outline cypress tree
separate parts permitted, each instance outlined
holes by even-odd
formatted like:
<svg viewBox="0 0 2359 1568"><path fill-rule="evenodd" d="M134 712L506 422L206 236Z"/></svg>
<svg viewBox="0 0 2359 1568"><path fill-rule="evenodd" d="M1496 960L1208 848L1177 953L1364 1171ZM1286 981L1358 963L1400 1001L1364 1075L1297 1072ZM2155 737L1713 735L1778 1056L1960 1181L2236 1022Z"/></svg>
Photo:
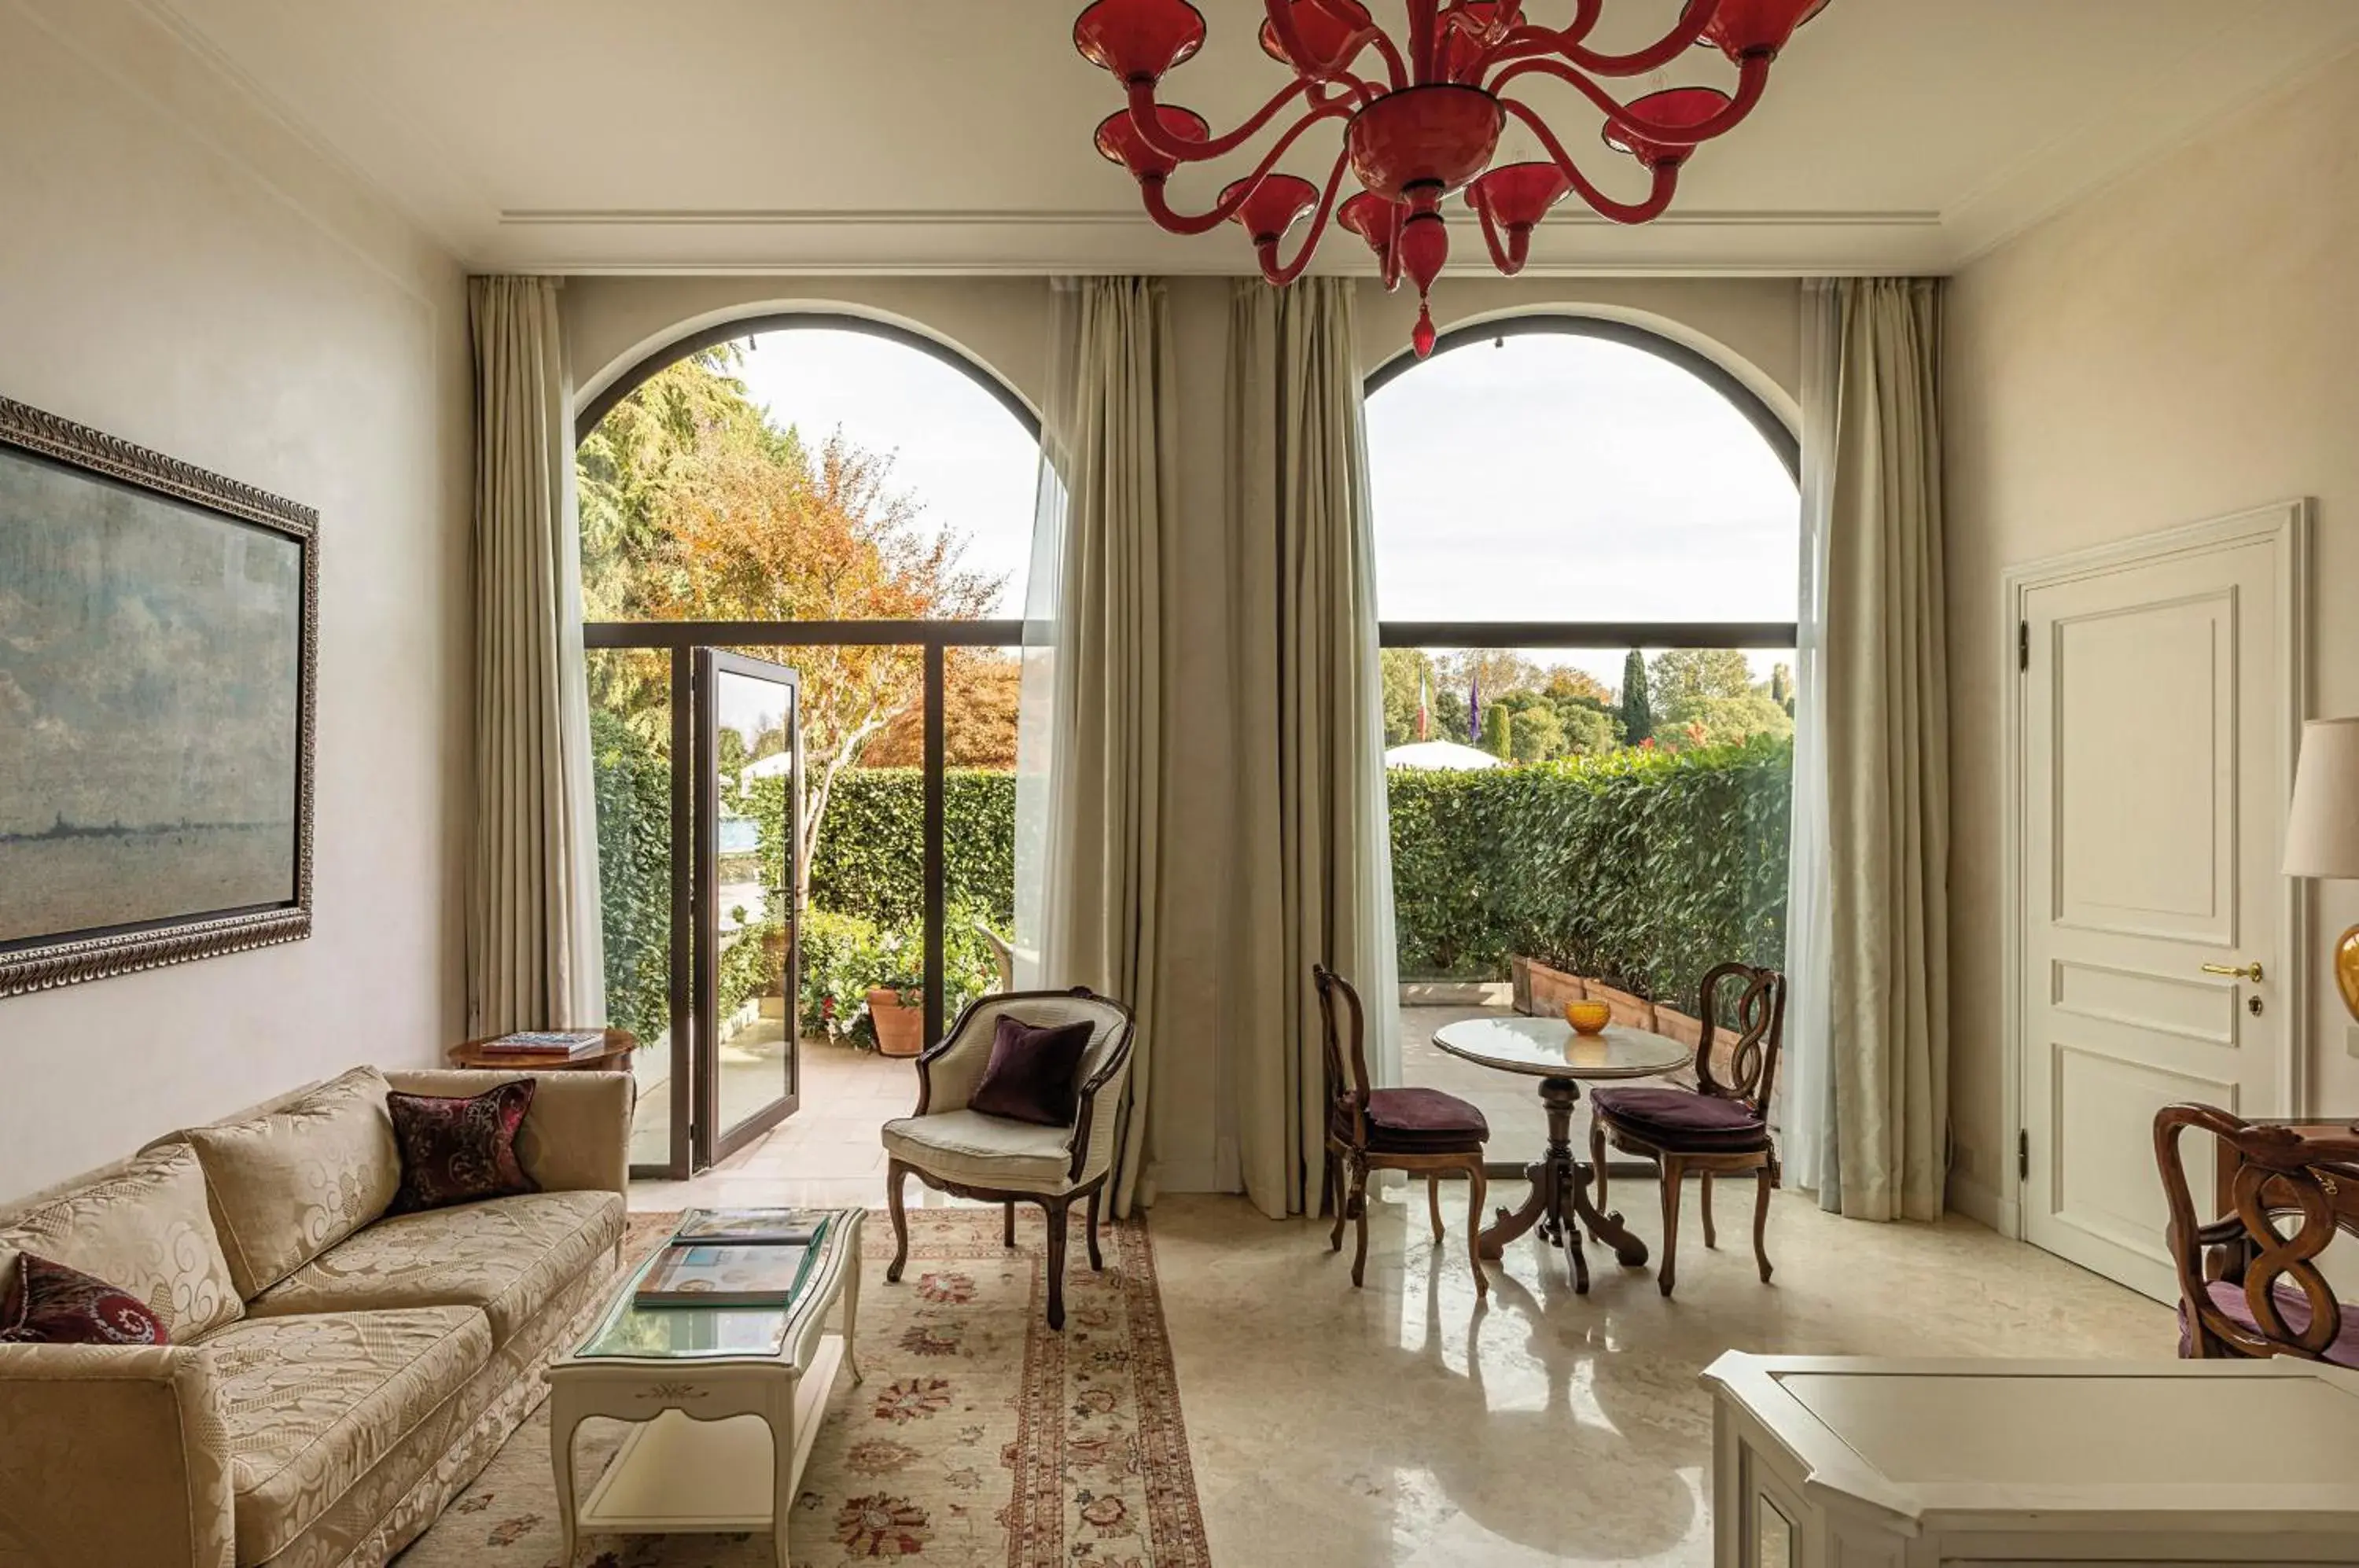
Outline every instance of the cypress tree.
<svg viewBox="0 0 2359 1568"><path fill-rule="evenodd" d="M1512 710L1503 704L1494 703L1484 710L1483 717L1483 748L1505 761L1512 761Z"/></svg>
<svg viewBox="0 0 2359 1568"><path fill-rule="evenodd" d="M1637 746L1653 735L1654 724L1648 693L1647 667L1642 653L1634 648L1626 656L1623 677L1623 687L1619 712L1625 746Z"/></svg>

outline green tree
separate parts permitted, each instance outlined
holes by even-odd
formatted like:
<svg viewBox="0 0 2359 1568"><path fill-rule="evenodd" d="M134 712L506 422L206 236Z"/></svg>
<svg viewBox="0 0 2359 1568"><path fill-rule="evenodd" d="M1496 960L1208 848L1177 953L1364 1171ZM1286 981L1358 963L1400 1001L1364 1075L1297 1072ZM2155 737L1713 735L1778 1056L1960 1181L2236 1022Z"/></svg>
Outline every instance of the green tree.
<svg viewBox="0 0 2359 1568"><path fill-rule="evenodd" d="M1432 657L1424 650L1410 648L1387 648L1380 651L1379 659L1386 746L1410 743L1419 739L1416 722L1422 677L1430 698L1433 682ZM1429 702L1429 715L1435 721L1430 727L1429 739L1440 736L1438 717Z"/></svg>
<svg viewBox="0 0 2359 1568"><path fill-rule="evenodd" d="M1513 760L1522 764L1554 760L1565 754L1565 731L1554 710L1543 702L1522 708L1514 713L1509 733L1509 745Z"/></svg>
<svg viewBox="0 0 2359 1568"><path fill-rule="evenodd" d="M1756 735L1781 740L1789 739L1794 732L1793 721L1784 709L1762 691L1755 691L1737 696L1713 696L1692 699L1676 728L1681 745L1714 746L1739 743Z"/></svg>
<svg viewBox="0 0 2359 1568"><path fill-rule="evenodd" d="M1796 710L1792 670L1787 663L1779 662L1773 665L1769 686L1769 695L1790 718Z"/></svg>
<svg viewBox="0 0 2359 1568"><path fill-rule="evenodd" d="M1656 721L1649 698L1647 663L1640 650L1632 648L1625 658L1618 716L1621 727L1623 744L1636 747L1653 735Z"/></svg>
<svg viewBox="0 0 2359 1568"><path fill-rule="evenodd" d="M1647 681L1653 714L1659 727L1672 728L1683 725L1701 699L1744 697L1753 691L1751 668L1743 651L1731 648L1673 648L1658 653L1647 665Z"/></svg>
<svg viewBox="0 0 2359 1568"><path fill-rule="evenodd" d="M1501 703L1495 702L1485 705L1482 722L1482 748L1503 760L1512 760L1514 714L1510 708Z"/></svg>

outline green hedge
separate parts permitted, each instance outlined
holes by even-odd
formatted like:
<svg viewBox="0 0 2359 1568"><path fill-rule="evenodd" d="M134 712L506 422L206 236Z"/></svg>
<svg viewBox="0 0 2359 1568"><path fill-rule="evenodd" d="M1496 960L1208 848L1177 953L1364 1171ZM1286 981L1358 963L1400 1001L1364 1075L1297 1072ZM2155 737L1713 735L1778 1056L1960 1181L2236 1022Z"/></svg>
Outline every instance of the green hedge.
<svg viewBox="0 0 2359 1568"><path fill-rule="evenodd" d="M852 769L839 777L832 791L810 872L810 896L814 907L851 913L886 927L920 921L923 909L923 777L918 768ZM974 910L1004 931L1012 928L1014 917L1014 844L1016 781L1013 773L950 768L944 777L946 903ZM784 779L756 780L753 813L760 826L765 874L773 887L782 881Z"/></svg>
<svg viewBox="0 0 2359 1568"><path fill-rule="evenodd" d="M1576 973L1610 977L1647 996L1691 999L1704 969L1731 957L1776 965L1783 963L1791 742L1757 737L1745 743L1680 752L1630 750L1527 768L1472 772L1393 772L1389 783L1398 950L1403 975L1500 975L1511 954L1530 955Z"/></svg>
<svg viewBox="0 0 2359 1568"><path fill-rule="evenodd" d="M1636 750L1484 772L1394 771L1389 783L1399 962L1404 975L1503 976L1510 955L1526 954L1658 997L1690 999L1703 969L1729 957L1777 965L1783 958L1791 743L1762 738L1680 752ZM814 923L829 914L859 923L838 931L807 923L806 1009L818 1006L814 985L845 990L890 937L920 930L923 779L916 769L852 770L836 783L811 875ZM649 1037L662 1028L668 909L668 766L603 713L593 718L610 1007L616 1022ZM1010 774L955 769L944 780L954 992L984 979L984 953L966 938L975 918L1012 927L1015 779ZM783 780L755 784L764 869L771 886L783 879Z"/></svg>

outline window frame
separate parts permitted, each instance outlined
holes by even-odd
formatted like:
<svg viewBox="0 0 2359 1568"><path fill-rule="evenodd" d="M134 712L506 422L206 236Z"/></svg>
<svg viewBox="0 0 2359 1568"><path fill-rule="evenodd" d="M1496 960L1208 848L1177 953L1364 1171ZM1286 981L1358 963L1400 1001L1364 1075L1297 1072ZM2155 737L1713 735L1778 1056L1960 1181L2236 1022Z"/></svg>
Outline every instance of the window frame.
<svg viewBox="0 0 2359 1568"><path fill-rule="evenodd" d="M661 650L670 655L672 738L669 968L667 1004L672 1042L690 1041L692 1029L690 936L694 926L693 768L682 763L692 749L692 664L698 648L912 646L922 650L922 842L924 1025L929 1041L941 1038L946 1024L943 970L946 924L945 656L951 647L1020 647L1025 640L1022 618L981 620L701 621L583 621L584 649ZM897 323L839 310L791 310L736 317L669 340L636 361L582 406L574 419L576 452L610 411L655 375L689 355L726 342L784 330L852 331L902 344L959 370L1006 408L1038 446L1043 431L1039 417L1015 389L981 363L947 343ZM690 1073L672 1073L673 1151L670 1165L633 1167L633 1176L686 1178L701 1153L708 1163L725 1156L722 1127L704 1127L690 1143ZM788 998L789 1018L798 1015L799 998Z"/></svg>

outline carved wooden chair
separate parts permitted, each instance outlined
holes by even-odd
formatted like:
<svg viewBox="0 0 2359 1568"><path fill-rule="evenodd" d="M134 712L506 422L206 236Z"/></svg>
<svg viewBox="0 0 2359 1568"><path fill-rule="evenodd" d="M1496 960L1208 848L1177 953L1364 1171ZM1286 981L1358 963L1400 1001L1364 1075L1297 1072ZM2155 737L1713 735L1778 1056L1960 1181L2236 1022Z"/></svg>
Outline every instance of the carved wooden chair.
<svg viewBox="0 0 2359 1568"><path fill-rule="evenodd" d="M1684 1178L1690 1170L1701 1174L1701 1203L1705 1246L1717 1246L1712 1201L1714 1176L1753 1174L1756 1181L1753 1237L1760 1280L1769 1282L1773 1271L1765 1248L1769 1194L1782 1178L1767 1117L1781 1047L1787 982L1780 972L1737 963L1716 965L1703 979L1697 1016L1702 1025L1693 1065L1695 1088L1642 1085L1601 1087L1592 1094L1591 1162L1597 1174L1597 1207L1607 1207L1606 1146L1653 1160L1658 1167L1664 1218L1658 1286L1665 1297L1675 1290L1678 1224ZM1733 1015L1738 1022L1732 1044L1719 1020L1719 988L1729 980L1743 985Z"/></svg>
<svg viewBox="0 0 2359 1568"><path fill-rule="evenodd" d="M1364 1049L1364 1015L1357 992L1347 981L1316 964L1312 971L1321 1006L1328 1112L1321 1186L1335 1213L1330 1251L1340 1251L1346 1219L1357 1225L1352 1277L1355 1288L1363 1286L1368 1238L1365 1189L1370 1171L1396 1170L1426 1177L1432 1236L1437 1245L1446 1237L1438 1192L1444 1173L1464 1173L1471 1189L1468 1245L1478 1296L1487 1296L1488 1283L1477 1246L1486 1184L1484 1159L1488 1123L1478 1107L1441 1091L1419 1087L1376 1088L1370 1085Z"/></svg>
<svg viewBox="0 0 2359 1568"><path fill-rule="evenodd" d="M899 1281L909 1247L902 1188L911 1173L933 1189L1004 1204L1006 1245L1014 1247L1014 1208L1018 1202L1038 1204L1047 1226L1047 1320L1051 1329L1061 1329L1069 1209L1077 1201L1085 1201L1087 1245L1091 1269L1103 1271L1098 1226L1103 1189L1112 1171L1134 1036L1132 1012L1120 1003L1078 987L1070 991L995 992L974 1000L959 1016L943 1040L916 1058L920 1091L913 1115L885 1123L881 1135L888 1155L886 1196L897 1247L886 1279ZM987 1115L969 1107L992 1055L996 1021L1005 1014L1039 1027L1089 1020L1093 1029L1081 1058L1077 1110L1071 1126L1057 1127Z"/></svg>
<svg viewBox="0 0 2359 1568"><path fill-rule="evenodd" d="M2326 1130L2251 1123L2216 1107L2193 1104L2168 1105L2156 1115L2154 1135L2157 1159L2170 1215L2168 1239L2180 1290L2180 1355L2189 1358L2296 1356L2359 1369L2359 1304L2339 1302L2315 1260L2340 1234L2359 1236L2359 1127ZM2217 1137L2224 1167L2221 1205L2231 1212L2201 1225L2180 1159L2180 1134L2190 1127Z"/></svg>

